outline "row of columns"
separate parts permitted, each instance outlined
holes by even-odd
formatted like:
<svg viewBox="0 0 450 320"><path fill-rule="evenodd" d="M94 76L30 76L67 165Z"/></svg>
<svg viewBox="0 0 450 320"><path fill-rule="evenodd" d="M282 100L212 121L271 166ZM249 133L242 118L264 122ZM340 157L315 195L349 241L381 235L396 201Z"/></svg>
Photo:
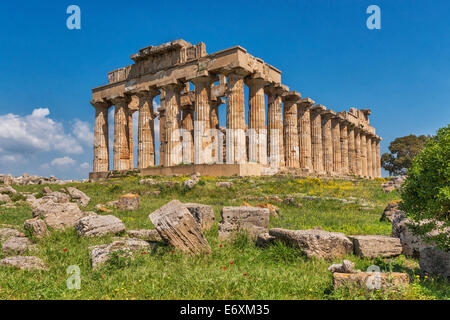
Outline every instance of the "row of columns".
<svg viewBox="0 0 450 320"><path fill-rule="evenodd" d="M181 92L189 89L176 81L157 88L153 87L133 93L139 98L138 110L129 109L130 96L124 95L107 101L91 102L96 110L94 152L94 172L109 172L108 109L114 105L114 170L129 170L133 168L132 113L139 110L138 133L138 168L146 168L156 165L154 120L158 114L153 111L153 99L160 94L161 106L159 110L160 128L160 161L163 166L172 166L184 163L204 164L211 163L240 163L251 162L278 167L301 168L308 172L322 174L355 175L372 178L381 176L379 143L380 139L358 127L321 105L316 105L311 98L302 99L297 91L287 91L286 86L267 84L263 78L254 75L249 77L243 72L235 71L227 74L225 95L227 99L226 114L226 131L219 131L219 122L218 107L223 101L212 96L212 86L219 78L208 74L187 80L195 85L193 105L181 107ZM244 88L246 84L249 89L249 120L247 129L245 122L245 107ZM266 127L265 94L268 99Z"/></svg>

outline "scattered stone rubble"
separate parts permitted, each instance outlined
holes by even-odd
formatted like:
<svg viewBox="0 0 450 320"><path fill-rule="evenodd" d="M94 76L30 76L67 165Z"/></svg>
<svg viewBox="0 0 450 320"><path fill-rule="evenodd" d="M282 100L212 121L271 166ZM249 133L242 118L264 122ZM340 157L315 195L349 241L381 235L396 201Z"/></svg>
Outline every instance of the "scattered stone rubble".
<svg viewBox="0 0 450 320"><path fill-rule="evenodd" d="M403 183L406 179L406 176L399 176L401 177L396 177L381 184L382 187L384 192L387 193L391 192L395 190L400 191Z"/></svg>
<svg viewBox="0 0 450 320"><path fill-rule="evenodd" d="M269 209L244 206L239 207L223 207L221 211L221 216L222 220L219 224L219 240L225 240L232 239L233 235L238 232L247 232L250 237L256 239L260 234L267 233L270 213Z"/></svg>
<svg viewBox="0 0 450 320"><path fill-rule="evenodd" d="M87 180L61 180L52 176L50 177L31 176L25 173L18 177L13 177L12 175L8 175L0 174L0 181L5 185L24 185L47 184L57 184L61 185L71 183L84 183L89 181Z"/></svg>
<svg viewBox="0 0 450 320"><path fill-rule="evenodd" d="M23 269L30 270L47 270L47 268L45 264L42 260L37 257L33 256L16 256L14 257L8 257L1 260L0 261L0 266L9 267L14 267L18 269L25 270Z"/></svg>

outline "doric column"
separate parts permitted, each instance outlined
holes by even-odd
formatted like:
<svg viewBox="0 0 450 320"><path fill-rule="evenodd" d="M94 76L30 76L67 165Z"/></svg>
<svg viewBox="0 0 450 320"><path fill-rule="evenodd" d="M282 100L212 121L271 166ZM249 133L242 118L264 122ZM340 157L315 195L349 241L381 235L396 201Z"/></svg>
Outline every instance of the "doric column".
<svg viewBox="0 0 450 320"><path fill-rule="evenodd" d="M267 134L266 125L265 102L265 95L264 91L265 79L255 77L246 80L246 83L249 88L249 118L248 122L249 142L249 162L259 163L265 165L267 162Z"/></svg>
<svg viewBox="0 0 450 320"><path fill-rule="evenodd" d="M212 138L211 136L212 142L212 163L223 163L223 142L224 136L219 129L219 106L226 102L223 99L219 98L216 100L211 101L211 106L210 123Z"/></svg>
<svg viewBox="0 0 450 320"><path fill-rule="evenodd" d="M160 142L159 159L159 165L163 165L165 157L166 142L165 135L166 134L165 125L166 114L163 106L164 99L163 101L162 97L164 94L162 90L161 93L161 106L158 110L159 114L159 138Z"/></svg>
<svg viewBox="0 0 450 320"><path fill-rule="evenodd" d="M324 171L328 174L333 172L333 152L332 133L331 118L335 116L335 112L328 110L322 113L322 139L323 153Z"/></svg>
<svg viewBox="0 0 450 320"><path fill-rule="evenodd" d="M181 116L180 111L180 92L182 88L178 83L171 83L164 86L165 96L165 132L166 148L164 151L164 157L163 166L174 166L180 164L182 160L181 130L180 129Z"/></svg>
<svg viewBox="0 0 450 320"><path fill-rule="evenodd" d="M376 144L376 157L377 173L377 177L381 177L381 159L380 148L380 144L381 138L379 137L377 137Z"/></svg>
<svg viewBox="0 0 450 320"><path fill-rule="evenodd" d="M285 156L286 166L292 168L298 168L300 164L299 161L299 140L297 124L298 119L297 112L297 107L300 100L301 96L298 92L294 91L290 91L283 96L284 104L284 124L285 152Z"/></svg>
<svg viewBox="0 0 450 320"><path fill-rule="evenodd" d="M268 97L268 119L267 123L268 127L268 150L270 166L273 167L283 167L285 164L284 145L283 118L282 95L290 89L283 85L268 85L265 90Z"/></svg>
<svg viewBox="0 0 450 320"><path fill-rule="evenodd" d="M355 156L356 162L356 175L361 176L362 176L362 161L361 136L361 132L360 128L356 128L356 126L354 130L355 134L355 152L356 158Z"/></svg>
<svg viewBox="0 0 450 320"><path fill-rule="evenodd" d="M311 109L311 135L312 157L312 162L313 168L315 173L322 174L324 170L323 158L322 135L322 124L321 115L326 109L324 106L319 104L320 105L314 105Z"/></svg>
<svg viewBox="0 0 450 320"><path fill-rule="evenodd" d="M159 94L158 90L152 88L149 90L141 91L137 93L139 100L139 109L138 132L138 169L147 168L155 165L155 151L154 120L153 99Z"/></svg>
<svg viewBox="0 0 450 320"><path fill-rule="evenodd" d="M130 169L133 169L134 167L134 146L133 127L133 114L136 110L128 108L127 112L128 116L128 132L129 130L128 136L128 140L129 146L128 146L130 154L130 159L129 161Z"/></svg>
<svg viewBox="0 0 450 320"><path fill-rule="evenodd" d="M114 169L119 171L124 170L129 170L131 166L130 165L129 133L128 109L129 97L118 97L112 100L112 104L115 106L114 125Z"/></svg>
<svg viewBox="0 0 450 320"><path fill-rule="evenodd" d="M361 157L362 175L363 177L367 177L368 176L367 165L368 164L367 159L367 146L366 133L363 131L362 130L360 135L361 139Z"/></svg>
<svg viewBox="0 0 450 320"><path fill-rule="evenodd" d="M212 162L212 144L210 131L211 117L210 119L211 103L211 86L217 78L206 75L197 78L191 79L195 86L194 135L194 164L204 164Z"/></svg>
<svg viewBox="0 0 450 320"><path fill-rule="evenodd" d="M341 140L340 119L336 116L331 119L332 134L333 154L333 169L334 173L339 174L343 173L342 172L342 165L341 144Z"/></svg>
<svg viewBox="0 0 450 320"><path fill-rule="evenodd" d="M366 155L367 161L367 177L369 178L373 178L373 169L372 150L372 140L370 135L366 135L366 147L367 151Z"/></svg>
<svg viewBox="0 0 450 320"><path fill-rule="evenodd" d="M355 133L355 128L353 124L349 123L347 127L348 135L348 156L349 170L349 174L354 175L358 175L357 162L356 146Z"/></svg>
<svg viewBox="0 0 450 320"><path fill-rule="evenodd" d="M246 158L246 148L245 125L245 113L244 90L244 74L236 70L228 75L227 88L227 121L226 144L226 158L228 164L239 163L244 163Z"/></svg>
<svg viewBox="0 0 450 320"><path fill-rule="evenodd" d="M299 155L300 159L300 168L310 171L313 169L312 162L312 157L311 134L311 113L310 109L314 104L316 102L309 98L305 98L300 101L298 112L298 119L299 141L300 151Z"/></svg>
<svg viewBox="0 0 450 320"><path fill-rule="evenodd" d="M348 122L340 118L340 135L341 157L341 173L344 175L348 175L350 170L349 165L349 148L348 127Z"/></svg>
<svg viewBox="0 0 450 320"><path fill-rule="evenodd" d="M194 160L194 111L193 106L189 106L184 109L183 108L181 126L183 134L183 164L192 164Z"/></svg>
<svg viewBox="0 0 450 320"><path fill-rule="evenodd" d="M376 161L377 163L376 152L376 137L372 136L370 139L371 143L372 163L372 178L374 178L378 177L377 172L377 168Z"/></svg>
<svg viewBox="0 0 450 320"><path fill-rule="evenodd" d="M91 103L95 110L94 142L94 151L93 172L109 172L109 148L108 125L108 111L111 105L109 102L103 101L92 101Z"/></svg>

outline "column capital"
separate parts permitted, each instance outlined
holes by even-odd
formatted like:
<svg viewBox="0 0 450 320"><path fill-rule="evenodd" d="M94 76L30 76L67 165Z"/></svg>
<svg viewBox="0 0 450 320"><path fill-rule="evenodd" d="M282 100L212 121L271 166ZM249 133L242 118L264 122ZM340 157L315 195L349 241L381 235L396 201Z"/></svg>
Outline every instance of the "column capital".
<svg viewBox="0 0 450 320"><path fill-rule="evenodd" d="M159 95L160 93L160 91L155 87L150 87L146 89L135 90L137 91L132 91L130 92L140 98L148 98L152 99Z"/></svg>
<svg viewBox="0 0 450 320"><path fill-rule="evenodd" d="M93 107L97 109L98 108L110 108L111 106L111 102L107 100L103 99L104 100L91 100L90 102Z"/></svg>
<svg viewBox="0 0 450 320"><path fill-rule="evenodd" d="M302 98L299 103L299 107L306 109L311 108L315 103L315 101L310 98Z"/></svg>
<svg viewBox="0 0 450 320"><path fill-rule="evenodd" d="M122 105L127 104L131 101L131 97L128 95L121 95L123 96L118 96L111 98L111 101L112 105Z"/></svg>
<svg viewBox="0 0 450 320"><path fill-rule="evenodd" d="M326 111L322 112L322 120L328 120L334 118L336 116L336 112L335 112L331 110L324 110Z"/></svg>
<svg viewBox="0 0 450 320"><path fill-rule="evenodd" d="M265 88L264 89L266 95L276 95L281 96L286 93L289 92L289 87L285 85L277 83L278 84L266 84Z"/></svg>
<svg viewBox="0 0 450 320"><path fill-rule="evenodd" d="M244 80L247 86L255 86L264 87L266 83L266 80L259 75L255 74L253 74Z"/></svg>
<svg viewBox="0 0 450 320"><path fill-rule="evenodd" d="M287 92L282 95L283 101L284 102L288 104L293 104L298 103L301 99L301 95L299 92L295 91L291 91Z"/></svg>
<svg viewBox="0 0 450 320"><path fill-rule="evenodd" d="M211 83L211 84L219 80L219 77L216 75L209 72L205 70L205 71L197 73L197 75L193 77L185 79L188 81L192 82L194 85L205 84L207 85Z"/></svg>
<svg viewBox="0 0 450 320"><path fill-rule="evenodd" d="M320 104L316 104L314 105L309 109L312 111L314 111L318 113L321 113L327 110L328 109L324 106Z"/></svg>
<svg viewBox="0 0 450 320"><path fill-rule="evenodd" d="M178 80L174 78L171 78L157 85L157 89L169 90L178 88L181 91L182 88L184 87L182 83Z"/></svg>

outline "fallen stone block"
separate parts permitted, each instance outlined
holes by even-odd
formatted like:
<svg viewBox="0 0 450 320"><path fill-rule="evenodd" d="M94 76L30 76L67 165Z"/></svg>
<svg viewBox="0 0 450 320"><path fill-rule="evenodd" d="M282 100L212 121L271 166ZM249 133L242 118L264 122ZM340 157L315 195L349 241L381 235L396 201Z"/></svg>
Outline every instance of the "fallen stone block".
<svg viewBox="0 0 450 320"><path fill-rule="evenodd" d="M348 237L353 240L354 250L355 255L358 255L364 258L389 257L399 256L402 252L402 247L400 239L386 236L374 235L360 235Z"/></svg>
<svg viewBox="0 0 450 320"><path fill-rule="evenodd" d="M142 185L155 185L157 184L154 180L149 178L150 179L143 179L139 181L139 184Z"/></svg>
<svg viewBox="0 0 450 320"><path fill-rule="evenodd" d="M117 204L117 208L124 211L134 211L139 209L139 203L140 205L139 199L139 195L135 194L128 194L120 197Z"/></svg>
<svg viewBox="0 0 450 320"><path fill-rule="evenodd" d="M183 203L177 200L173 200L149 215L149 218L162 238L167 241L173 246L184 252L192 254L210 253L211 249L207 241L202 232L201 226L195 219Z"/></svg>
<svg viewBox="0 0 450 320"><path fill-rule="evenodd" d="M184 203L185 206L193 216L197 222L201 225L203 231L204 230L210 230L214 224L215 219L215 215L214 210L211 206L202 204L192 203Z"/></svg>
<svg viewBox="0 0 450 320"><path fill-rule="evenodd" d="M333 273L352 273L356 272L354 269L354 263L348 260L343 260L343 263L341 264L334 264L329 267L328 270Z"/></svg>
<svg viewBox="0 0 450 320"><path fill-rule="evenodd" d="M221 214L222 219L219 225L219 239L224 240L231 239L236 232L247 232L251 238L256 239L259 234L267 233L270 213L269 209L244 206L239 207L222 207Z"/></svg>
<svg viewBox="0 0 450 320"><path fill-rule="evenodd" d="M69 227L75 226L78 221L87 214L81 211L76 203L56 203L51 200L42 203L36 202L33 206L33 217L37 217L42 218L47 225L52 228L58 230L63 230Z"/></svg>
<svg viewBox="0 0 450 320"><path fill-rule="evenodd" d="M269 234L283 241L299 247L308 258L315 257L315 258L332 259L341 258L353 252L353 244L344 234L336 232L330 232L316 229L304 230L290 230L277 228L269 230Z"/></svg>
<svg viewBox="0 0 450 320"><path fill-rule="evenodd" d="M114 216L110 215L105 216L97 215L91 215L83 218L79 220L75 227L75 229L80 236L85 237L99 237L104 236L108 234L117 234L121 232L125 231L125 226L123 222L118 218Z"/></svg>
<svg viewBox="0 0 450 320"><path fill-rule="evenodd" d="M17 192L13 187L6 185L8 186L0 186L0 194L6 193L17 194Z"/></svg>
<svg viewBox="0 0 450 320"><path fill-rule="evenodd" d="M396 287L407 286L410 282L408 274L404 273L393 273L371 272L359 272L353 273L333 273L333 283L335 289L342 287L367 288L368 290L383 289L390 287Z"/></svg>
<svg viewBox="0 0 450 320"><path fill-rule="evenodd" d="M4 256L19 255L24 253L30 250L33 250L35 247L29 239L25 237L13 237L3 242L2 247L2 253Z"/></svg>
<svg viewBox="0 0 450 320"><path fill-rule="evenodd" d="M17 237L22 237L26 236L22 233L14 229L10 228L1 228L0 231L0 242L2 242L10 238Z"/></svg>
<svg viewBox="0 0 450 320"><path fill-rule="evenodd" d="M11 198L6 194L0 194L0 202L8 203L12 203Z"/></svg>
<svg viewBox="0 0 450 320"><path fill-rule="evenodd" d="M83 192L75 188L71 187L67 187L66 189L71 199L75 201L80 205L83 207L86 207L89 203L91 199Z"/></svg>
<svg viewBox="0 0 450 320"><path fill-rule="evenodd" d="M50 233L45 222L42 219L38 218L34 218L32 219L26 220L24 223L24 230L28 231L31 235L37 238L42 238L50 235Z"/></svg>
<svg viewBox="0 0 450 320"><path fill-rule="evenodd" d="M15 257L10 257L0 260L0 266L7 267L14 267L18 269L35 270L47 270L46 266L42 260L36 257L32 256L17 256Z"/></svg>
<svg viewBox="0 0 450 320"><path fill-rule="evenodd" d="M399 203L398 201L394 201L394 202L389 203L385 209L384 209L381 219L380 217L380 221L390 221L392 224L395 215L399 211Z"/></svg>
<svg viewBox="0 0 450 320"><path fill-rule="evenodd" d="M153 229L142 229L140 230L129 230L128 229L127 234L129 237L143 240L151 242L159 242L163 241L157 230Z"/></svg>
<svg viewBox="0 0 450 320"><path fill-rule="evenodd" d="M419 263L421 270L428 273L432 275L441 275L442 277L450 279L450 251L445 252L436 247L428 247L420 249L420 256Z"/></svg>
<svg viewBox="0 0 450 320"><path fill-rule="evenodd" d="M112 252L120 252L123 257L133 257L133 252L141 250L147 250L150 248L150 244L145 241L137 239L121 239L115 241L110 244L104 244L90 247L90 254L92 266L93 270L94 269L110 260Z"/></svg>
<svg viewBox="0 0 450 320"><path fill-rule="evenodd" d="M256 241L256 245L260 247L266 247L273 243L276 239L275 237L271 236L267 233L262 233L264 234L259 234Z"/></svg>
<svg viewBox="0 0 450 320"><path fill-rule="evenodd" d="M227 189L231 188L233 184L231 183L233 182L217 182L216 185L217 187L222 188L227 188Z"/></svg>

